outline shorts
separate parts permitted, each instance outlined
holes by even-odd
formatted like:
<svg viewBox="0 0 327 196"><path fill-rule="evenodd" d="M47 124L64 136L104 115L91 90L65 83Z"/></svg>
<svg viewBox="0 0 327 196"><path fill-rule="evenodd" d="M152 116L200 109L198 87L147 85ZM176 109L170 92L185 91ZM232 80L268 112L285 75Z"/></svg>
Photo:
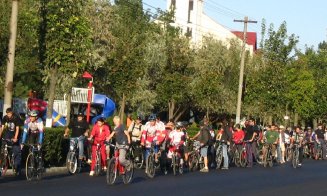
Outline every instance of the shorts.
<svg viewBox="0 0 327 196"><path fill-rule="evenodd" d="M207 157L208 153L208 146L207 145L202 147L201 146L200 152L201 156L206 157Z"/></svg>

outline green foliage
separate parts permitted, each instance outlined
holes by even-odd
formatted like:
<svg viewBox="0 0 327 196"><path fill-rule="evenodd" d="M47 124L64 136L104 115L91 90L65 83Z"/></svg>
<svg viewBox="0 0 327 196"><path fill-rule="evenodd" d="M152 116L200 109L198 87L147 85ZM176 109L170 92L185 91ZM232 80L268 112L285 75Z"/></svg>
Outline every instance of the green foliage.
<svg viewBox="0 0 327 196"><path fill-rule="evenodd" d="M46 128L45 131L44 143L43 144L44 158L46 165L57 166L61 166L64 164L69 145L69 140L63 138L64 131L64 127L59 127L57 128Z"/></svg>

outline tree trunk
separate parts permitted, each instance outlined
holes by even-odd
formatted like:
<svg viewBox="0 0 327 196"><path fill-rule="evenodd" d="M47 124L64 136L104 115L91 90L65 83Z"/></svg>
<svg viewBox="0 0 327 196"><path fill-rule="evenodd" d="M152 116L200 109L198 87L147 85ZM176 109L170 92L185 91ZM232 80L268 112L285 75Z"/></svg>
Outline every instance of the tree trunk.
<svg viewBox="0 0 327 196"><path fill-rule="evenodd" d="M46 127L52 127L52 121L53 105L55 97L56 87L57 78L58 66L56 63L53 68L51 70L50 84L49 89L49 96L48 101L47 114Z"/></svg>
<svg viewBox="0 0 327 196"><path fill-rule="evenodd" d="M172 118L174 118L175 103L175 101L174 100L170 100L168 103L168 119L169 117L168 121L169 120L173 119L173 122L175 120Z"/></svg>
<svg viewBox="0 0 327 196"><path fill-rule="evenodd" d="M13 85L14 68L15 50L17 33L17 29L18 11L18 0L12 0L12 10L10 24L10 38L8 47L9 47L7 63L6 77L5 82L4 93L4 97L3 114L5 114L6 109L10 107L12 107L12 103Z"/></svg>
<svg viewBox="0 0 327 196"><path fill-rule="evenodd" d="M317 129L317 125L318 125L317 119L313 119L312 121L313 125L313 130L316 130Z"/></svg>
<svg viewBox="0 0 327 196"><path fill-rule="evenodd" d="M68 93L67 96L66 105L67 103L67 109L66 122L66 126L68 126L70 122L71 118L71 93Z"/></svg>
<svg viewBox="0 0 327 196"><path fill-rule="evenodd" d="M125 102L126 97L125 99L125 95L123 92L123 97L121 103L119 115L122 123L123 121L124 123L124 118L125 104L126 100Z"/></svg>
<svg viewBox="0 0 327 196"><path fill-rule="evenodd" d="M268 115L268 124L271 125L272 125L273 121L273 119L272 115Z"/></svg>
<svg viewBox="0 0 327 196"><path fill-rule="evenodd" d="M297 112L295 112L294 117L294 126L298 126L299 117Z"/></svg>
<svg viewBox="0 0 327 196"><path fill-rule="evenodd" d="M183 107L182 110L177 113L174 114L174 117L175 121L178 121L179 119L185 112L188 108L189 107Z"/></svg>

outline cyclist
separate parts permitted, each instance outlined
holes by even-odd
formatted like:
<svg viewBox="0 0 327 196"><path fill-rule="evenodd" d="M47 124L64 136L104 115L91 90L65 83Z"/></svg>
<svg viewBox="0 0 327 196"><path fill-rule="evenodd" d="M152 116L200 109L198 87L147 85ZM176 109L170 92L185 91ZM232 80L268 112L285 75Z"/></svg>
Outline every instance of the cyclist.
<svg viewBox="0 0 327 196"><path fill-rule="evenodd" d="M231 133L230 128L226 120L224 120L223 125L223 126L217 135L216 140L221 141L222 143L222 151L224 160L224 164L222 168L226 170L229 169L229 165L228 148L229 143L230 145L230 141L232 138L232 131ZM216 169L220 169L219 168L218 164Z"/></svg>
<svg viewBox="0 0 327 196"><path fill-rule="evenodd" d="M107 138L108 138L110 134L110 130L108 125L105 124L105 122L104 118L99 118L98 120L97 118L97 122L93 127L90 136L88 139L89 140L93 140L92 147L92 157L91 170L89 175L92 176L94 175L94 170L96 161L96 157L97 145L98 143L100 145L101 161L101 165L105 171L107 169L106 166L106 157L107 157L105 145L104 143Z"/></svg>
<svg viewBox="0 0 327 196"><path fill-rule="evenodd" d="M322 150L322 159L325 160L326 158L326 144L324 140L325 129L324 131L322 124L319 124L316 131L315 132L315 140L317 145L316 146L316 153L318 149L318 143L321 146Z"/></svg>
<svg viewBox="0 0 327 196"><path fill-rule="evenodd" d="M204 168L201 169L200 172L209 172L208 163L208 145L210 138L210 133L209 131L210 129L208 125L209 123L208 119L205 118L201 124L200 125L200 130L192 139L193 141L196 137L200 142L201 146L201 155L204 159Z"/></svg>
<svg viewBox="0 0 327 196"><path fill-rule="evenodd" d="M182 157L183 153L183 148L185 140L185 135L182 129L184 126L182 122L177 122L175 126L176 130L175 128L171 133L170 131L169 138L169 142L170 144L168 154L167 156L170 160L172 157L172 155L175 150L178 150L179 155ZM181 157L180 162L181 166L183 164L183 160Z"/></svg>
<svg viewBox="0 0 327 196"><path fill-rule="evenodd" d="M124 125L122 124L121 123L120 117L116 116L113 118L114 126L115 124L114 130L107 139L108 142L113 136L115 136L116 146L118 147L119 151L119 163L125 167L128 171L130 169L130 165L131 165L129 160L126 160L126 154L130 144L131 144L131 141L130 136Z"/></svg>
<svg viewBox="0 0 327 196"><path fill-rule="evenodd" d="M304 138L305 136L303 131L298 125L293 132L293 134L291 138L291 145L296 144L300 145L299 146L299 162L298 166L302 166L303 154L303 148Z"/></svg>
<svg viewBox="0 0 327 196"><path fill-rule="evenodd" d="M253 143L256 136L256 133L254 127L254 119L250 119L246 127L245 135L244 140L247 141L246 146L246 150L247 154L248 166L246 167L252 168L253 166L253 150L252 143Z"/></svg>
<svg viewBox="0 0 327 196"><path fill-rule="evenodd" d="M68 137L70 128L72 130L71 139L73 140L77 139L78 140L79 154L79 160L82 160L84 157L84 141L86 136L87 138L89 130L89 125L84 118L84 117L83 113L79 113L76 120L70 122L70 123L66 129L65 130L64 137Z"/></svg>
<svg viewBox="0 0 327 196"><path fill-rule="evenodd" d="M40 149L43 142L44 132L44 126L43 122L41 118L38 118L38 111L34 110L32 110L31 112L30 110L29 117L25 120L24 124L24 128L22 142L21 148L22 147L26 141L27 137L30 144L38 144L38 148Z"/></svg>
<svg viewBox="0 0 327 196"><path fill-rule="evenodd" d="M276 158L276 151L279 138L279 134L276 130L276 126L275 125L271 125L271 128L267 130L264 136L263 137L263 143L266 144L262 147L263 157L267 157L266 156L268 145L271 145L272 149L271 154L272 152L273 159Z"/></svg>
<svg viewBox="0 0 327 196"><path fill-rule="evenodd" d="M131 135L131 145L135 147L135 161L139 161L139 156L142 152L140 146L143 127L142 123L142 119L139 115L134 122L133 120L130 126L129 125L128 131Z"/></svg>
<svg viewBox="0 0 327 196"><path fill-rule="evenodd" d="M28 136L28 143L31 144L35 145L36 143L38 146L38 150L40 150L43 142L44 134L44 126L43 122L41 118L38 118L38 111L34 110L33 110L29 112L29 116L28 117L25 121L24 124L24 128L22 141L21 148L21 150L26 142ZM42 166L43 165L39 164L39 168L42 168Z"/></svg>
<svg viewBox="0 0 327 196"><path fill-rule="evenodd" d="M5 144L10 145L12 144L12 151L14 158L14 169L17 175L18 174L20 173L21 157L21 150L19 144L20 135L19 133L20 119L16 116L14 114L12 108L7 108L6 111L6 115L3 117L2 122L3 123L0 129L0 138L2 137L2 133L5 131L4 136L3 134L3 139L5 139L2 143L2 149ZM5 140L10 140L13 141L9 143Z"/></svg>
<svg viewBox="0 0 327 196"><path fill-rule="evenodd" d="M154 115L150 115L148 119L148 121L144 127L144 130L142 131L141 144L141 145L145 147L145 160L146 160L149 154L151 147L152 143L154 143L155 162L158 163L158 154L160 142L158 140L158 136L160 131L161 125L158 125L156 122L156 116Z"/></svg>
<svg viewBox="0 0 327 196"><path fill-rule="evenodd" d="M235 130L232 137L232 141L233 141L235 145L233 151L235 152L237 149L240 153L243 147L242 145L244 138L245 134L243 130L241 129L240 124L236 124L235 126Z"/></svg>

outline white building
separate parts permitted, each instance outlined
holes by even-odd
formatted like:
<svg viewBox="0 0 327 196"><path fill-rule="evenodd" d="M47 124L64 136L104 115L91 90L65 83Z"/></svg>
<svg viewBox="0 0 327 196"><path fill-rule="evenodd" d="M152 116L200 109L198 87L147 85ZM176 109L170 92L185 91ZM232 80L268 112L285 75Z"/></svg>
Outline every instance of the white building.
<svg viewBox="0 0 327 196"><path fill-rule="evenodd" d="M238 37L232 32L221 25L206 15L203 11L204 4L204 0L167 0L167 10L175 9L175 25L181 28L183 33L191 37L193 43L197 44L201 43L204 36L212 36L218 40L220 40L228 45L231 39L235 39L240 40L240 44L243 42L240 38L244 37L242 36ZM252 37L253 45L246 44L246 49L252 53L256 48L256 33L255 36L255 42ZM251 35L254 36L253 32Z"/></svg>

